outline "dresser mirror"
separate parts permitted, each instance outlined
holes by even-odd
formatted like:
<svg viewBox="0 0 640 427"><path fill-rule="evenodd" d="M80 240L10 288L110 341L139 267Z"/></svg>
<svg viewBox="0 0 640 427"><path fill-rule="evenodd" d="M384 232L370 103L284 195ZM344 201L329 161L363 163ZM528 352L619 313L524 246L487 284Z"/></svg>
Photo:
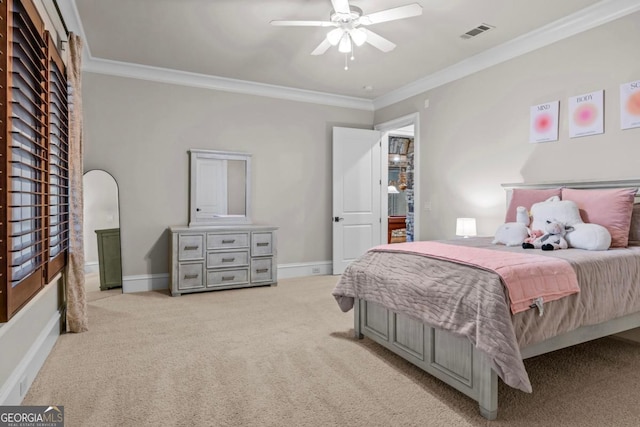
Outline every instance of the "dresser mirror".
<svg viewBox="0 0 640 427"><path fill-rule="evenodd" d="M85 287L87 291L103 291L116 288L122 288L122 278L118 184L112 175L103 170L90 170L83 175L83 231L85 266Z"/></svg>
<svg viewBox="0 0 640 427"><path fill-rule="evenodd" d="M189 213L189 226L210 225L228 225L251 224L251 155L246 153L205 150L201 149L190 149L190 190Z"/></svg>

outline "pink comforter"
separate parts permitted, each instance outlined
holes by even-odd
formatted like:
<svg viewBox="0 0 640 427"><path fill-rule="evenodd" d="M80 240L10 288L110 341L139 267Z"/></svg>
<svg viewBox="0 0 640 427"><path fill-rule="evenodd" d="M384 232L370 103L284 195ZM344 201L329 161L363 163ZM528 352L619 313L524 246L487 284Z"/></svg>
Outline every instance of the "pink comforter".
<svg viewBox="0 0 640 427"><path fill-rule="evenodd" d="M392 252L406 252L455 262L473 266L497 273L502 279L508 291L511 311L513 314L530 309L534 301L539 297L545 303L579 292L578 280L575 271L568 261L531 253L520 253L502 252L481 248L453 245L432 241L421 241L377 246L371 251Z"/></svg>

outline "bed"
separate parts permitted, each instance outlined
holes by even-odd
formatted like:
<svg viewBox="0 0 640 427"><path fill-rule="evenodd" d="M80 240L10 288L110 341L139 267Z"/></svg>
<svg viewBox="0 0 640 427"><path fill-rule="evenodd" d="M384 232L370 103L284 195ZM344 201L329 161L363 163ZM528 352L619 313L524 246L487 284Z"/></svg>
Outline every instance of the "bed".
<svg viewBox="0 0 640 427"><path fill-rule="evenodd" d="M553 251L528 250L492 244L492 237L483 237L434 242L435 251L440 244L463 251L480 251L496 253L505 259L523 257L543 258L570 265L579 285L579 290L515 313L506 281L494 271L465 263L453 262L449 258L388 249L384 247L369 251L348 266L332 293L343 311L354 310L354 330L357 338L367 337L385 347L477 401L482 415L488 419L496 419L498 409L498 380L526 392L532 392L523 361L528 358L591 340L640 327L640 242L636 236L640 219L640 205L632 197L633 216L627 229L630 241L623 246L603 251L591 251L571 248ZM527 190L575 189L580 190L609 190L640 187L640 180L530 184L505 184L508 207L515 203L514 195Z"/></svg>

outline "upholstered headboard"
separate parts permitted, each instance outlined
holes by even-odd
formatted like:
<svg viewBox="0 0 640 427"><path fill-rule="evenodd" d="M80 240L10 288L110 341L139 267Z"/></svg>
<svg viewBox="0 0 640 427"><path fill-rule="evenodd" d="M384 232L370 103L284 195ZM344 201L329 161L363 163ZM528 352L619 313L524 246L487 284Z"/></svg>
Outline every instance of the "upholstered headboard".
<svg viewBox="0 0 640 427"><path fill-rule="evenodd" d="M528 189L549 189L562 187L578 189L610 189L631 188L633 187L640 188L640 178L638 179L617 180L605 181L574 181L554 182L532 183L506 183L501 185L506 191L506 204L509 206L513 189L517 188ZM640 190L636 195L635 203L640 203Z"/></svg>

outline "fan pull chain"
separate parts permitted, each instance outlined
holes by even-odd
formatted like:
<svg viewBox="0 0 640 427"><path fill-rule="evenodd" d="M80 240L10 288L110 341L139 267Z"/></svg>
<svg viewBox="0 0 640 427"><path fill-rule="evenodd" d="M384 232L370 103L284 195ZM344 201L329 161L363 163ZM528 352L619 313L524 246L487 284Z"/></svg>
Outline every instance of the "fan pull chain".
<svg viewBox="0 0 640 427"><path fill-rule="evenodd" d="M344 70L348 70L348 55L349 54L345 53L345 65Z"/></svg>

